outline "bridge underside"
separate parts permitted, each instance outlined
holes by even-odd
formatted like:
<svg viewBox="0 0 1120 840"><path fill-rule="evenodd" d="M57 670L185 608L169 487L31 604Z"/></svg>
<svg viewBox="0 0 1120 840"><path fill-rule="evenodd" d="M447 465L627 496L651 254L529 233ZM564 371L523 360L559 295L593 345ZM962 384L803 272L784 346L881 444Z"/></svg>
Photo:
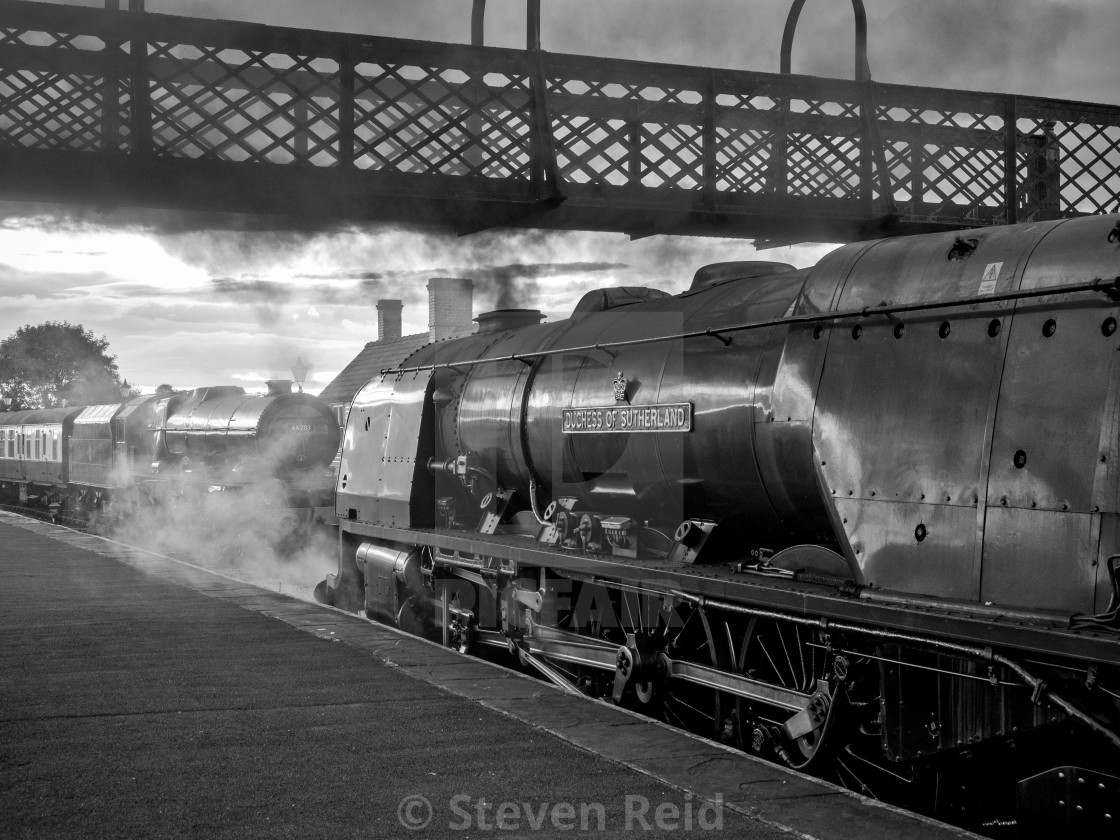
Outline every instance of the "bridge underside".
<svg viewBox="0 0 1120 840"><path fill-rule="evenodd" d="M7 149L0 151L0 198L19 201L91 204L107 212L120 207L131 207L256 214L289 217L302 227L327 227L338 223L367 221L431 227L466 234L496 227L511 227L622 232L636 238L659 234L742 237L778 242L826 241L840 242L972 225L951 220L921 223L897 218L853 216L839 201L815 200L782 202L769 197L732 208L709 209L689 195L649 195L643 190L618 190L607 200L591 195L567 195L562 199L536 198L530 188L512 189L510 184L464 183L466 179L452 176L370 173L166 158L139 161L125 156L81 155L66 152Z"/></svg>
<svg viewBox="0 0 1120 840"><path fill-rule="evenodd" d="M305 226L364 220L436 226L463 233L499 226L743 237L774 242L847 240L1111 211L1120 195L1120 107L1054 100L442 44L26 2L0 4L0 199L285 215Z"/></svg>

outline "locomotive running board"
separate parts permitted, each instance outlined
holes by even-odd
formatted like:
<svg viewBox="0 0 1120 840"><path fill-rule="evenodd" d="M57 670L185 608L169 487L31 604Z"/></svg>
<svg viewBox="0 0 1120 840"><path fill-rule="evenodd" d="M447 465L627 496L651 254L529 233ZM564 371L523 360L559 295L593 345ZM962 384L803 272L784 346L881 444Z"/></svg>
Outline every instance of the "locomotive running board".
<svg viewBox="0 0 1120 840"><path fill-rule="evenodd" d="M560 574L584 579L599 578L662 593L678 590L724 601L733 601L795 615L810 616L944 638L1063 658L1076 658L1107 665L1120 661L1120 636L1081 629L1075 630L1041 614L1037 621L1029 621L1017 614L997 621L991 615L971 615L933 607L921 610L901 605L861 600L835 586L767 578L757 579L736 574L720 566L686 567L655 560L630 560L623 562L612 558L543 547L527 536L495 535L482 538L473 533L386 527L353 520L341 523L343 531L388 542L428 546L460 554L460 562L467 566L465 555L496 559L530 568L546 567Z"/></svg>

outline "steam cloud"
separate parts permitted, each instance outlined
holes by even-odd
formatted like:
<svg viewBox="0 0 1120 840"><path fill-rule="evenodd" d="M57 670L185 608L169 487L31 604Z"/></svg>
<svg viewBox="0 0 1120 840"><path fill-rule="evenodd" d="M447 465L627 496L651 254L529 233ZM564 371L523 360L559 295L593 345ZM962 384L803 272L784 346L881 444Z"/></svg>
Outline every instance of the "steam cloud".
<svg viewBox="0 0 1120 840"><path fill-rule="evenodd" d="M456 269L463 276L471 277L475 282L475 289L480 309L535 308L539 305L541 285L539 280L543 278L592 274L629 268L625 263L599 262L560 262L556 263L515 264L496 266L480 266Z"/></svg>
<svg viewBox="0 0 1120 840"><path fill-rule="evenodd" d="M289 451L286 441L272 442L249 462L239 465L252 480L240 488L221 490L225 478L216 472L208 478L201 464L192 465L191 485L156 485L153 505L143 498L133 514L115 533L122 541L185 560L256 584L308 599L315 584L336 567L337 533L321 524L308 528L301 509L290 507L283 484L272 476ZM325 466L292 481L293 488L308 490L332 484Z"/></svg>
<svg viewBox="0 0 1120 840"><path fill-rule="evenodd" d="M309 600L314 585L335 568L336 538L332 531L318 530L297 546L285 544L278 536L291 525L289 516L274 506L274 498L265 487L256 487L238 493L214 492L199 497L187 506L166 506L144 509L138 517L119 530L119 540L151 550Z"/></svg>

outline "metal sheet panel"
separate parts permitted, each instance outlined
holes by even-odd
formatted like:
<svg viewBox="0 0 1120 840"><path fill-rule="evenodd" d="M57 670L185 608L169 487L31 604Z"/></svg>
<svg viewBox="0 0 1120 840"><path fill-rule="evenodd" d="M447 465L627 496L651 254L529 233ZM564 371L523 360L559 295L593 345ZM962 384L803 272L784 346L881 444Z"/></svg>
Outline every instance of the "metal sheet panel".
<svg viewBox="0 0 1120 840"><path fill-rule="evenodd" d="M1111 278L1117 275L1118 250L1114 230L1117 223L1117 215L1092 215L1048 224L1045 236L1031 254L1019 288L1026 289L1044 288L1064 283L1085 281L1095 278Z"/></svg>
<svg viewBox="0 0 1120 840"><path fill-rule="evenodd" d="M1093 590L1097 575L1097 537L1100 519L1093 514L1003 507L987 507L981 599L995 604L1068 612L1090 612L1094 611Z"/></svg>
<svg viewBox="0 0 1120 840"><path fill-rule="evenodd" d="M352 519L390 525L413 526L411 507L413 486L417 473L424 465L418 463L425 402L429 395L432 371L423 371L380 377L372 381L356 395L347 420L338 484L337 509L340 520Z"/></svg>
<svg viewBox="0 0 1120 840"><path fill-rule="evenodd" d="M862 570L866 582L881 588L974 601L978 595L973 580L974 551L977 537L976 510L973 506L940 505L907 501L872 500L845 498L836 500L836 510L853 554Z"/></svg>
<svg viewBox="0 0 1120 840"><path fill-rule="evenodd" d="M831 340L818 398L815 437L828 487L838 497L879 498L948 503L973 502L977 493L988 404L998 373L1000 346L985 333L989 318L957 320L948 339L939 337L940 316L906 321L904 334L897 339L891 323L859 325L846 321L838 323ZM859 339L853 338L853 329L861 328Z"/></svg>
<svg viewBox="0 0 1120 840"><path fill-rule="evenodd" d="M853 529L853 519L833 523L849 542L868 541L866 556L854 558L877 583L887 562L892 587L925 594L975 598L979 581L976 503L980 494L987 421L1001 361L1000 339L987 334L991 314L967 317L959 313L867 324L843 320L834 327L819 391L813 437L826 492L837 500L864 500L872 510L882 510L876 501L912 505L915 511L930 506L949 506L960 535L943 543L934 574L917 567L909 579L889 560L878 559L882 550L892 559L897 546L912 543L920 517L876 514L878 526L899 530L875 536ZM941 338L943 321L951 323L948 337Z"/></svg>
<svg viewBox="0 0 1120 840"><path fill-rule="evenodd" d="M1120 316L1120 308L1102 305L1101 301L1082 295L1076 300L1059 302L1047 297L1023 306L1014 317L996 417L987 494L988 505L1088 512L1115 504L1114 494L1101 487L1102 498L1094 498L1094 483L1099 468L1107 468L1110 453L1115 452L1115 404L1105 416L1107 401L1116 396L1107 385L1118 373L1117 339L1102 332L1101 325L1106 318ZM1093 376L1094 387L1087 387L1087 376ZM1109 431L1102 441L1102 425Z"/></svg>

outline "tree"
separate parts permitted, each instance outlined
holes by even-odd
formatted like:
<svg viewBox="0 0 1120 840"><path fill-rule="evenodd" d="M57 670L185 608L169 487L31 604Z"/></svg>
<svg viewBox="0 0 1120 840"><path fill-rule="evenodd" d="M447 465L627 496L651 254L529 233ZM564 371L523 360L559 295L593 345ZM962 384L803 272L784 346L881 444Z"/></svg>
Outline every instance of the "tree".
<svg viewBox="0 0 1120 840"><path fill-rule="evenodd" d="M99 338L79 324L73 325L67 322L48 322L40 325L25 325L0 343L0 393L12 397L12 409L41 408L119 402L121 382L114 355L108 353L109 341L103 336Z"/></svg>

